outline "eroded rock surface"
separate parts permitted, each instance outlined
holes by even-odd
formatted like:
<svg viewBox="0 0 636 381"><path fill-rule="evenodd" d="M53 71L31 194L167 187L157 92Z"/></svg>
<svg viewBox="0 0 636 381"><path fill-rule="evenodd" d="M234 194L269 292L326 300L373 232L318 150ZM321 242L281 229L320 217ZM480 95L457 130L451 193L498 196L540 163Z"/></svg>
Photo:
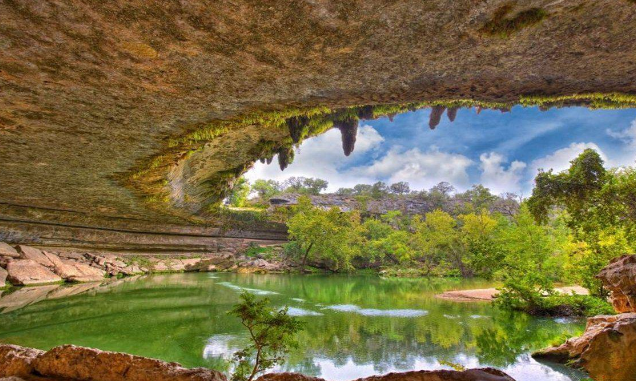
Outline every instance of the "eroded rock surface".
<svg viewBox="0 0 636 381"><path fill-rule="evenodd" d="M533 358L569 364L585 369L595 381L632 381L636 379L636 331L636 312L616 315L603 315L589 318L585 331L580 337L570 339L560 346L548 348L533 354Z"/></svg>
<svg viewBox="0 0 636 381"><path fill-rule="evenodd" d="M636 381L636 323L635 297L636 293L636 255L627 255L613 259L597 276L606 288L611 291L611 301L618 315L601 315L589 318L584 333L579 337L568 339L564 344L542 350L533 354L534 358L550 361L565 363L585 369L595 381Z"/></svg>
<svg viewBox="0 0 636 381"><path fill-rule="evenodd" d="M224 120L255 111L324 106L335 108L355 105L472 98L493 101L513 101L523 94L563 95L596 92L636 92L636 73L633 69L633 53L636 49L636 16L633 3L623 0L578 1L529 0L509 3L501 0L483 2L444 0L387 2L383 0L270 1L266 2L228 1L149 2L138 0L123 2L65 1L14 1L0 2L0 89L0 180L2 227L11 228L11 242L72 241L79 229L117 229L84 231L80 240L89 246L92 238L104 233L112 245L121 242L120 232L151 231L174 223L181 234L188 221L149 207L149 201L120 181L157 155L163 154L168 138L178 138L215 120ZM216 171L228 171L247 164L245 153L263 143L289 136L289 131L264 131L256 124L230 132L204 147L216 161L195 161L186 168L174 168L175 175L183 175L200 165L213 165ZM501 36L483 33L485 25L498 25L496 17L505 5L507 20L533 7L547 16L537 22ZM170 183L175 194L179 194L182 176ZM22 206L32 209L25 213L13 213L7 209ZM208 236L218 231L200 228Z"/></svg>
<svg viewBox="0 0 636 381"><path fill-rule="evenodd" d="M45 267L33 260L29 259L18 259L9 261L6 268L8 275L7 279L14 285L19 286L23 286L47 283L59 282L63 279Z"/></svg>
<svg viewBox="0 0 636 381"><path fill-rule="evenodd" d="M226 381L225 376L217 371L203 368L186 369L177 363L168 363L163 361L121 353L101 351L94 349L67 345L54 348L47 352L11 345L0 345L0 377L9 377L14 376L28 378L39 376L47 380L81 380L104 381Z"/></svg>
<svg viewBox="0 0 636 381"><path fill-rule="evenodd" d="M6 280L8 273L4 268L0 267L0 288L4 288L6 285Z"/></svg>
<svg viewBox="0 0 636 381"><path fill-rule="evenodd" d="M610 298L614 308L618 313L636 312L636 255L627 255L616 258L597 275L597 278L601 280L604 287L611 292Z"/></svg>
<svg viewBox="0 0 636 381"><path fill-rule="evenodd" d="M13 376L18 377L27 377L33 373L33 362L45 352L45 351L13 345L0 345L0 378Z"/></svg>

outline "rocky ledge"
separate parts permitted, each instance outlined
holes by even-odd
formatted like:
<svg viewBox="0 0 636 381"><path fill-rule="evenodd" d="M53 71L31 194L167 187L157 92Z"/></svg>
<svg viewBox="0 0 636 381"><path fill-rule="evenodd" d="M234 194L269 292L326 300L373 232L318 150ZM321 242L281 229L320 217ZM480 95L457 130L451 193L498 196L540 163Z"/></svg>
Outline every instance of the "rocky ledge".
<svg viewBox="0 0 636 381"><path fill-rule="evenodd" d="M70 345L56 347L46 352L40 350L11 345L0 345L0 380L9 379L13 381L51 380L132 381L227 381L226 376L219 372L203 368L185 368L177 363L169 363L158 360L123 353L109 352ZM364 381L515 381L511 377L500 371L489 368L460 371L442 370L393 373L356 380ZM292 373L265 374L257 381L324 381L323 379Z"/></svg>
<svg viewBox="0 0 636 381"><path fill-rule="evenodd" d="M588 319L585 331L580 337L573 338L560 345L542 350L533 354L534 359L565 363L584 369L596 381L636 381L636 322L636 306L634 296L636 292L636 255L626 255L615 259L596 276L603 282L604 287L611 291L611 301L618 315L599 315Z"/></svg>
<svg viewBox="0 0 636 381"><path fill-rule="evenodd" d="M261 256L249 257L240 253L248 249L248 244L238 246L224 252L189 255L119 255L107 253L50 252L26 245L11 246L0 241L0 289L9 285L18 286L28 286L62 282L98 282L110 277L128 276L149 273L212 271L261 272L286 272L292 270L292 266L282 259L282 249L279 245L272 248L270 257L266 259Z"/></svg>

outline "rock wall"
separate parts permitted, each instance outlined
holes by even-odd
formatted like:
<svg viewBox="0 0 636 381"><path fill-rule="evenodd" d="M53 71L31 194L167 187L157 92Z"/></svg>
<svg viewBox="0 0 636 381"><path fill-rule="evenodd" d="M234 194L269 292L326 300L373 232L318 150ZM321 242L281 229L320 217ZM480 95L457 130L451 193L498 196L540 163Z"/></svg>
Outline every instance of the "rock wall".
<svg viewBox="0 0 636 381"><path fill-rule="evenodd" d="M17 381L23 378L29 380L37 377L38 380L95 381L226 381L225 375L213 370L201 368L187 369L176 363L169 363L153 359L121 353L102 351L95 349L67 345L56 347L46 352L13 345L0 345L0 380L4 377L18 377ZM364 378L357 381L515 381L501 371L489 368L468 370L461 372L448 370L393 373L383 376ZM271 374L260 377L257 381L325 381L318 378L291 373Z"/></svg>
<svg viewBox="0 0 636 381"><path fill-rule="evenodd" d="M0 241L0 288L10 284L14 286L28 286L62 282L103 282L105 278L136 275L157 272L220 271L255 272L283 272L292 270L294 266L282 257L282 249L279 245L272 248L273 256L267 259L246 257L242 254L254 241L243 241L238 244L213 253L181 253L177 255L153 254L130 256L120 254L68 251L54 252L24 245L11 246Z"/></svg>

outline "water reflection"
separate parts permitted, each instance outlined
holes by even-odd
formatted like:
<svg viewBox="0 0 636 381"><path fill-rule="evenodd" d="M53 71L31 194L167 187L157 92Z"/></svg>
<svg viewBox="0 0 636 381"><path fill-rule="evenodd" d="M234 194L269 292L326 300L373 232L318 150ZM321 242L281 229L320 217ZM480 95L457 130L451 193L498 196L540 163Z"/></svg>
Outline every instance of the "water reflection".
<svg viewBox="0 0 636 381"><path fill-rule="evenodd" d="M0 314L0 341L46 349L59 344L68 343L126 352L180 362L187 366L209 366L226 371L231 353L245 345L248 339L238 320L226 313L237 300L241 290L266 291L276 306L289 305L291 313L308 322L307 329L298 335L300 346L281 369L298 371L335 380L353 379L367 375L406 370L447 368L444 361L470 366L495 366L503 369L521 380L536 380L541 374L550 380L575 380L579 377L561 368L554 369L536 362L527 355L531 350L540 348L565 335L580 334L584 322L534 318L523 314L511 314L493 309L489 303L465 304L436 299L433 295L450 288L473 288L491 286L486 282L442 279L397 280L360 276L316 276L217 274L173 274L143 277L134 281L100 286L84 293L64 298L41 300L35 303Z"/></svg>

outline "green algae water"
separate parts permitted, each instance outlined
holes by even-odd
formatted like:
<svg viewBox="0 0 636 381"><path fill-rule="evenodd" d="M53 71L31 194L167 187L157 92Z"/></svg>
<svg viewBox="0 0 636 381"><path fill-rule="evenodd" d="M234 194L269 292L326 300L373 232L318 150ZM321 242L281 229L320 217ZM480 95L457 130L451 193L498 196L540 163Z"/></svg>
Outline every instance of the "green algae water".
<svg viewBox="0 0 636 381"><path fill-rule="evenodd" d="M493 283L477 280L445 279L383 279L375 276L291 275L259 275L214 273L156 275L122 279L103 283L25 288L0 295L0 342L46 349L63 344L72 344L128 353L179 362L188 367L203 366L228 371L231 355L249 341L238 319L227 314L244 289L270 299L275 306L289 306L289 313L306 321L306 329L298 335L300 346L291 353L286 364L276 370L296 371L337 381L396 371L449 368L459 365L467 367L492 366L503 370L519 381L550 380L581 380L584 375L565 367L535 362L528 354L532 351L581 333L584 327L584 320L540 318L497 310L488 302L464 303L438 299L434 296L446 290L490 287Z"/></svg>

